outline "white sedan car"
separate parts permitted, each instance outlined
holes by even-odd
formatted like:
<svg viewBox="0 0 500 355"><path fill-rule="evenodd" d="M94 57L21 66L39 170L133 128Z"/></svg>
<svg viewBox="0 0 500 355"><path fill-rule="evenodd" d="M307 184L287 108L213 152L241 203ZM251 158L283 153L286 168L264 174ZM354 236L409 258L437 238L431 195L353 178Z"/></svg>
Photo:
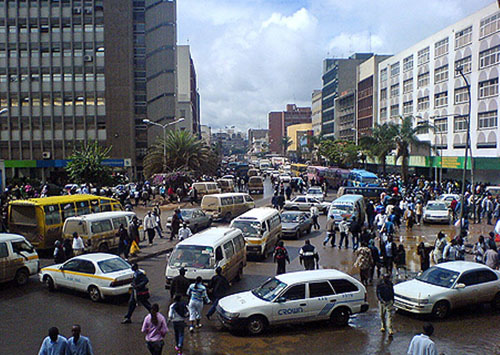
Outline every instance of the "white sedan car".
<svg viewBox="0 0 500 355"><path fill-rule="evenodd" d="M320 201L323 201L324 199L324 195L323 191L321 187L310 187L307 191L306 193L306 197L314 198Z"/></svg>
<svg viewBox="0 0 500 355"><path fill-rule="evenodd" d="M451 223L451 213L449 209L445 203L440 201L432 200L434 201L429 201L423 210L423 221L427 223Z"/></svg>
<svg viewBox="0 0 500 355"><path fill-rule="evenodd" d="M394 304L397 309L419 314L432 314L438 318L445 318L452 309L480 303L490 303L494 309L500 309L500 272L478 263L462 261L453 261L439 264L428 269L415 279L400 283L394 286L395 299Z"/></svg>
<svg viewBox="0 0 500 355"><path fill-rule="evenodd" d="M289 201L285 201L284 209L289 210L293 210L310 211L310 209L313 205L317 207L319 211L326 215L329 207L329 203L323 203L315 198L304 196L297 196Z"/></svg>
<svg viewBox="0 0 500 355"><path fill-rule="evenodd" d="M290 183L292 178L291 177L289 174L281 174L279 177L279 181L283 183Z"/></svg>
<svg viewBox="0 0 500 355"><path fill-rule="evenodd" d="M460 199L460 196L457 194L444 194L440 196L439 195L438 201L444 202L447 206L448 207L450 207L451 204L454 199L457 201L461 200Z"/></svg>
<svg viewBox="0 0 500 355"><path fill-rule="evenodd" d="M128 293L133 279L134 274L129 263L116 255L104 253L92 253L78 256L70 259L62 264L58 264L42 268L39 274L40 279L47 287L51 291L58 288L66 288L88 293L92 301L96 302L107 296L115 296Z"/></svg>

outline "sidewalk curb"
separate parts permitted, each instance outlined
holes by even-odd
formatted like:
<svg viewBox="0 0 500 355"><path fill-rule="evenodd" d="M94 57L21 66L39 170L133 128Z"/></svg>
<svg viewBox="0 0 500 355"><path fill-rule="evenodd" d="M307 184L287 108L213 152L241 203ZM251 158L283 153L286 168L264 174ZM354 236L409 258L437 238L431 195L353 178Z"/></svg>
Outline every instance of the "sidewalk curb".
<svg viewBox="0 0 500 355"><path fill-rule="evenodd" d="M130 258L128 259L129 263L134 263L142 261L150 258L154 258L154 257L169 253L170 252L173 250L173 247L169 247L169 248L157 251L150 253L145 253L142 255L139 254L137 257Z"/></svg>

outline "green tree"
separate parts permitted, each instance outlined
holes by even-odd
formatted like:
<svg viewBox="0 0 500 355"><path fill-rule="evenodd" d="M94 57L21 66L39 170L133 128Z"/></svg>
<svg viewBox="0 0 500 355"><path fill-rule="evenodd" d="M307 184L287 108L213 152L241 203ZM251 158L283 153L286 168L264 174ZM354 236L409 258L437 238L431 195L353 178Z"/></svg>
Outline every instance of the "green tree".
<svg viewBox="0 0 500 355"><path fill-rule="evenodd" d="M286 154L289 147L290 146L292 145L292 140L291 138L287 136L283 136L280 143L282 148L283 154L284 155Z"/></svg>
<svg viewBox="0 0 500 355"><path fill-rule="evenodd" d="M383 173L386 174L386 157L397 147L394 140L397 130L396 124L392 123L385 123L381 125L377 124L375 126L373 129L372 135L368 136L363 136L360 141L361 145L370 157L377 158L382 165Z"/></svg>
<svg viewBox="0 0 500 355"><path fill-rule="evenodd" d="M359 148L354 142L348 141L344 141L340 140L334 141L330 139L326 139L321 142L319 148L319 154L327 158L331 165L337 165L343 167L353 166L357 162L359 158Z"/></svg>
<svg viewBox="0 0 500 355"><path fill-rule="evenodd" d="M429 146L428 142L420 141L417 136L418 132L423 129L428 128L428 125L424 123L413 127L413 116L408 116L406 117L401 117L401 125L395 125L395 133L393 139L396 146L396 159L402 158L401 167L402 177L404 182L407 183L408 171L408 160L411 146Z"/></svg>
<svg viewBox="0 0 500 355"><path fill-rule="evenodd" d="M217 153L214 152L195 136L187 131L172 130L167 133L165 140L160 137L155 144L149 148L147 153L143 161L144 170L144 174L147 178L156 173L165 173L179 170L190 171L200 175L206 168L211 166L211 162L209 158L213 160L218 161ZM166 166L164 166L164 152L166 152Z"/></svg>
<svg viewBox="0 0 500 355"><path fill-rule="evenodd" d="M86 145L82 145L80 149L74 150L65 169L72 183L82 184L89 183L96 187L101 187L112 183L112 172L109 166L101 165L104 160L109 158L110 147L105 148L99 145L97 141L95 141Z"/></svg>

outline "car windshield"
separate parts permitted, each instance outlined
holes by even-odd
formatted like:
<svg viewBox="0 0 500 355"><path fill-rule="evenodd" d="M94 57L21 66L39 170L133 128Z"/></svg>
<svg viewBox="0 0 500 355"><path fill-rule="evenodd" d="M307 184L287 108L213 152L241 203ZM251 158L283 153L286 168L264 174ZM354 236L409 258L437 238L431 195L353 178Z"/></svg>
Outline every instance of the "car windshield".
<svg viewBox="0 0 500 355"><path fill-rule="evenodd" d="M213 267L215 261L214 258L214 252L212 247L201 246L191 245L178 245L173 252L169 260L169 265L176 268L184 267L188 267L202 269L209 269Z"/></svg>
<svg viewBox="0 0 500 355"><path fill-rule="evenodd" d="M434 285L448 288L452 287L459 274L458 272L453 271L438 267L433 267L428 269L421 275L416 278L417 280Z"/></svg>
<svg viewBox="0 0 500 355"><path fill-rule="evenodd" d="M124 260L120 258L111 258L113 259L109 259L101 261L97 263L99 267L103 273L110 273L123 270L131 269L131 265L127 262Z"/></svg>
<svg viewBox="0 0 500 355"><path fill-rule="evenodd" d="M283 214L282 217L282 222L285 223L298 223L300 218L300 215L298 214Z"/></svg>
<svg viewBox="0 0 500 355"><path fill-rule="evenodd" d="M427 210L438 211L447 210L447 208L445 204L439 204L435 203L433 204L428 204L427 206Z"/></svg>
<svg viewBox="0 0 500 355"><path fill-rule="evenodd" d="M257 297L261 299L269 302L273 300L283 289L287 287L287 284L284 283L275 278L272 278L267 281L256 289L252 290L252 294Z"/></svg>
<svg viewBox="0 0 500 355"><path fill-rule="evenodd" d="M12 247L14 252L19 254L19 253L23 252L32 253L34 252L34 249L32 245L25 241L14 241L16 242L12 242Z"/></svg>
<svg viewBox="0 0 500 355"><path fill-rule="evenodd" d="M314 195L321 195L323 194L321 190L319 189L309 189L307 192L307 194Z"/></svg>
<svg viewBox="0 0 500 355"><path fill-rule="evenodd" d="M236 220L238 221L234 221L232 226L241 230L244 236L246 237L250 236L255 237L261 237L260 233L261 227L260 222L254 221L250 221Z"/></svg>
<svg viewBox="0 0 500 355"><path fill-rule="evenodd" d="M181 210L181 214L183 218L190 218L192 216L193 212L192 210Z"/></svg>
<svg viewBox="0 0 500 355"><path fill-rule="evenodd" d="M334 205L332 205L332 209L335 210L347 213L351 213L353 210L353 209L352 205L336 204Z"/></svg>

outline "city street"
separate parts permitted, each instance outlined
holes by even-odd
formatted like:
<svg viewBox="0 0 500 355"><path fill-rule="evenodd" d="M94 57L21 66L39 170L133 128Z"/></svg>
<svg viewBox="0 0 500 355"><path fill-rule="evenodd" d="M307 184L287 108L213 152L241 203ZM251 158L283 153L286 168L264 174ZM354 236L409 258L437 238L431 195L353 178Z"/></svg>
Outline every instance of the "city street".
<svg viewBox="0 0 500 355"><path fill-rule="evenodd" d="M32 354L37 351L50 326L57 326L63 335L70 336L71 325L78 322L82 327L82 334L90 337L96 354L146 354L147 350L140 329L146 310L141 306L136 310L129 325L119 324L127 309L127 297L109 299L100 303L92 303L87 295L66 291L58 291L51 293L43 287L36 277L32 277L28 285L19 289L10 283L0 285L0 332L2 340L1 354ZM349 326L344 328L335 328L325 323L317 323L271 328L263 336L255 337L235 335L221 329L215 317L209 322L205 317L202 321L204 326L193 334L186 334L185 354L231 354L298 353L321 354L333 353L364 354L401 354L405 352L413 335L421 330L425 318L396 313L394 320L396 334L392 340L378 331L380 327L374 286L368 286L370 311L351 318ZM500 354L500 336L495 325L500 323L500 314L492 312L489 306L454 311L445 321L433 321L436 330L433 337L440 353L451 354ZM320 216L321 231L311 233L311 242L319 250L321 268L334 268L358 276L352 266L354 259L352 249L334 249L322 246L326 217ZM150 281L151 303L159 303L161 312L166 315L170 299L168 290L164 290L165 255L141 261L140 267L146 271ZM452 229L447 226L415 226L411 233L403 232L401 239L407 248L407 265L409 270L417 271L419 263L415 256L416 246L422 239L432 243L437 232L442 229L449 233ZM251 289L275 273L275 266L270 258L264 261L250 260L245 270L243 280L232 286L231 293ZM285 242L292 261L287 271L300 270L298 251L303 244L303 240ZM173 353L173 329L167 334L165 354ZM271 190L267 183L265 197L258 205L268 204ZM481 233L485 233L489 230L484 224ZM51 260L44 260L43 265L49 264Z"/></svg>

